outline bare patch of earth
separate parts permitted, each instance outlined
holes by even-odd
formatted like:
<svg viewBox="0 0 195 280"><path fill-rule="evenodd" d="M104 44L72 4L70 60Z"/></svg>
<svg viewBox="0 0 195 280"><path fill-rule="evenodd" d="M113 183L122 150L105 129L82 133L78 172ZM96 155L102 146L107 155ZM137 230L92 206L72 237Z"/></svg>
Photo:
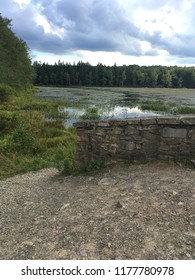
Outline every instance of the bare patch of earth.
<svg viewBox="0 0 195 280"><path fill-rule="evenodd" d="M58 172L54 169L46 169L38 172L17 176L0 181L0 259L195 259L195 170L180 167L174 164L157 163L153 163L134 165L125 165L121 164L113 167L108 167L102 171L76 177L70 176L57 180L54 176Z"/></svg>

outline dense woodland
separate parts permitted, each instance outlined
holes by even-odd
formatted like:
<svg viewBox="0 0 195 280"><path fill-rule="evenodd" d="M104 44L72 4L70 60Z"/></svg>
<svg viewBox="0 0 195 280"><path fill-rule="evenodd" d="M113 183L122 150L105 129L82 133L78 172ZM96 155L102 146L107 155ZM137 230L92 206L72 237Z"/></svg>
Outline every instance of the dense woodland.
<svg viewBox="0 0 195 280"><path fill-rule="evenodd" d="M141 67L137 65L121 66L114 65L112 66L106 66L100 63L96 66L93 66L88 63L80 62L75 64L64 63L60 61L53 65L45 64L47 63L34 62L34 67L36 74L35 85L54 86L82 86L115 87L162 87L169 88L167 87L180 88L195 88L195 67L181 67L173 66L169 67L161 66L143 66Z"/></svg>
<svg viewBox="0 0 195 280"><path fill-rule="evenodd" d="M29 54L29 50L25 42L17 37L12 30L11 20L5 18L0 15L0 84L3 85L9 86L20 89L28 87L33 81L34 77L34 73Z"/></svg>

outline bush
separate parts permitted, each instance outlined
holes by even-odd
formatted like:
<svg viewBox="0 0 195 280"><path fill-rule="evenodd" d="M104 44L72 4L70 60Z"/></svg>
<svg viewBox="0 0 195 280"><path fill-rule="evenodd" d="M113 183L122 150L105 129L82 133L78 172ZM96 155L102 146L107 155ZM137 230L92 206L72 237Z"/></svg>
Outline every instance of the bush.
<svg viewBox="0 0 195 280"><path fill-rule="evenodd" d="M36 145L35 140L31 132L27 126L22 122L18 124L13 132L12 136L13 146L14 150L18 152L22 152L24 154L30 153L32 154L36 153Z"/></svg>
<svg viewBox="0 0 195 280"><path fill-rule="evenodd" d="M0 84L0 102L6 102L8 101L10 96L13 92L13 89L10 87L6 85L2 84Z"/></svg>

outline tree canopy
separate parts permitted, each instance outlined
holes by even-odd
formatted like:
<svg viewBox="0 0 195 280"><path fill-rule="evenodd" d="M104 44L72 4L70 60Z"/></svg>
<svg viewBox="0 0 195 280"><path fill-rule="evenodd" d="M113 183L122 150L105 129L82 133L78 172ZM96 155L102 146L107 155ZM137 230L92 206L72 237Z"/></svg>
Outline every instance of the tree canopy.
<svg viewBox="0 0 195 280"><path fill-rule="evenodd" d="M90 65L89 63L85 63L81 61L76 64L65 63L60 61L52 65L46 63L34 62L34 67L36 74L36 78L35 82L37 85L66 86L97 86L120 87L167 87L179 88L183 87L188 88L195 88L195 67L184 67L172 66L168 67L164 66L146 66L130 65L118 66L115 64L112 66L106 66L100 63L95 66Z"/></svg>
<svg viewBox="0 0 195 280"><path fill-rule="evenodd" d="M34 76L34 72L29 54L29 50L26 44L23 40L18 38L14 33L11 28L11 20L2 17L0 13L0 83L8 85L17 88L24 88L31 84L32 84Z"/></svg>

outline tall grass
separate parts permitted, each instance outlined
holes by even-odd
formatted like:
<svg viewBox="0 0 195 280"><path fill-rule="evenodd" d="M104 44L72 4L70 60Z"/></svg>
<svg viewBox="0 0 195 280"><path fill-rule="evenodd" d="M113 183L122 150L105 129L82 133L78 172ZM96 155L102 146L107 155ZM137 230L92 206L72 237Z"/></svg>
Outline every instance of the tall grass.
<svg viewBox="0 0 195 280"><path fill-rule="evenodd" d="M63 123L63 119L58 110L58 105L63 105L62 102L43 101L34 98L31 91L25 92L18 92L7 100L0 103L0 179L20 173L37 170L41 168L50 167L55 167L62 169L66 160L73 166L75 163L75 157L76 135L74 128L65 129ZM51 121L46 121L46 113L52 111L56 118Z"/></svg>

